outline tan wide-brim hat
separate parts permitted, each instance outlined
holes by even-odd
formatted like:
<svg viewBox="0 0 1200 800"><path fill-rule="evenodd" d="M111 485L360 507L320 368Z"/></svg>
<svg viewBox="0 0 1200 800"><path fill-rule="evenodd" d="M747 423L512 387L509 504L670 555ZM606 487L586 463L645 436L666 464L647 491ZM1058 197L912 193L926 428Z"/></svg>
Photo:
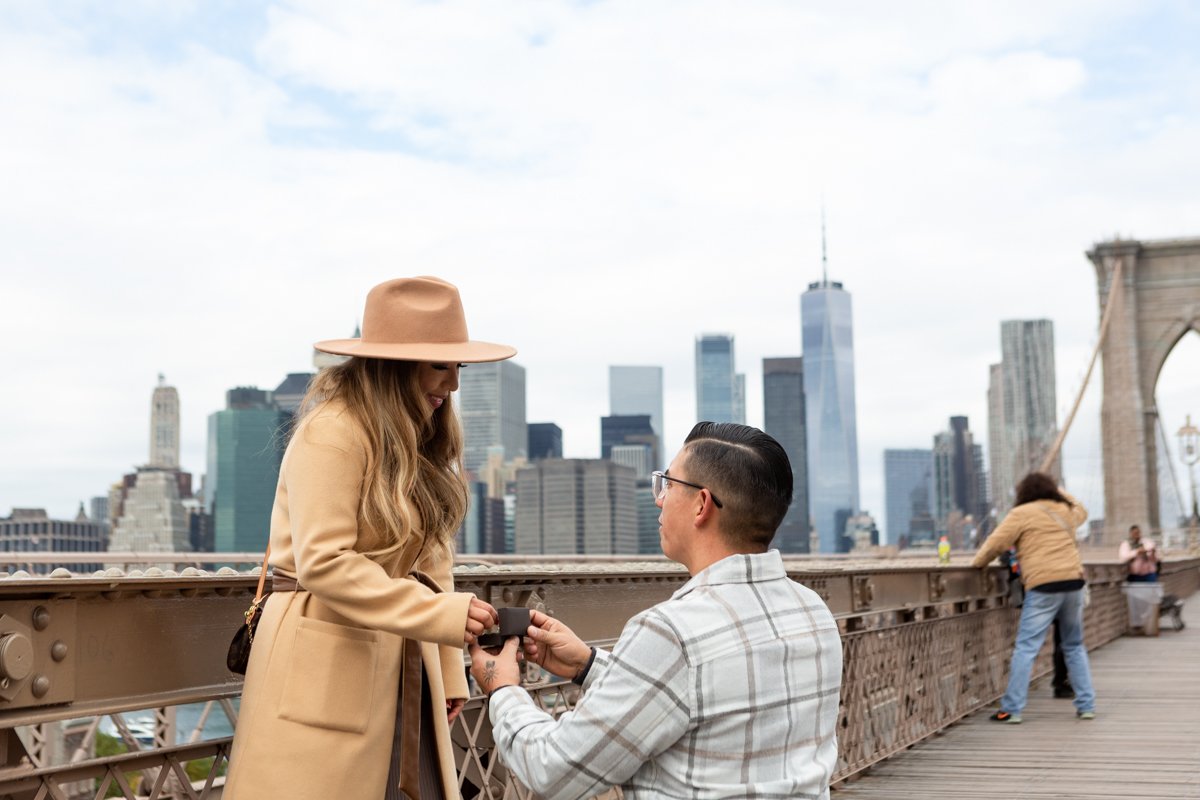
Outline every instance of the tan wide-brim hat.
<svg viewBox="0 0 1200 800"><path fill-rule="evenodd" d="M514 357L516 349L506 345L470 340L459 292L455 286L438 278L425 276L390 280L375 287L368 294L361 329L361 338L323 340L313 345L318 350L339 355L409 361L474 363L498 361Z"/></svg>

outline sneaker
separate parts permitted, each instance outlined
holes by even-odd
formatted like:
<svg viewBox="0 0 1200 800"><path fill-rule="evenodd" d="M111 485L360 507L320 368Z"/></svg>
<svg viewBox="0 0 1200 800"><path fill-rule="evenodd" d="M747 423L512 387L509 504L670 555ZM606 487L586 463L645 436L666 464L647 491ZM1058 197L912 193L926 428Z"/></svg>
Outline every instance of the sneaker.
<svg viewBox="0 0 1200 800"><path fill-rule="evenodd" d="M1076 715L1078 719L1083 720L1094 720L1096 715L1094 711L1090 710L1085 711L1077 711Z"/></svg>
<svg viewBox="0 0 1200 800"><path fill-rule="evenodd" d="M1019 715L1015 715L1004 711L996 711L990 718L990 720L1003 723L1012 724L1019 724L1023 721Z"/></svg>

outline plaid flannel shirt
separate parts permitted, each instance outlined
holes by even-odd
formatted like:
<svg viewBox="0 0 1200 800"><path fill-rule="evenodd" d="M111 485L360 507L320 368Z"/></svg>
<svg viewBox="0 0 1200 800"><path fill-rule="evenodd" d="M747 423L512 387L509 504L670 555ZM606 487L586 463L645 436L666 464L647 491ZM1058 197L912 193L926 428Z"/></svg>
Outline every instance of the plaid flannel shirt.
<svg viewBox="0 0 1200 800"><path fill-rule="evenodd" d="M838 755L835 733L840 695L842 652L838 628L828 608L815 593L788 578L777 550L759 555L736 555L723 559L692 578L668 600L631 618L611 653L599 650L584 683L584 690L574 710L555 719L537 707L527 693L513 686L496 691L489 702L494 738L503 761L523 784L541 798L584 798L621 784L626 798L826 798Z"/></svg>

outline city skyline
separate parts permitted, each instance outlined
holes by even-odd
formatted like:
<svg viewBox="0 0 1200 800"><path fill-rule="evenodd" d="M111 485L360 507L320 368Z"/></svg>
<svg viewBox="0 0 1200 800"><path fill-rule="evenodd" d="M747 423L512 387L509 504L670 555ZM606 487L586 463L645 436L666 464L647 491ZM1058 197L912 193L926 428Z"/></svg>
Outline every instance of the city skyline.
<svg viewBox="0 0 1200 800"><path fill-rule="evenodd" d="M694 419L693 337L708 329L731 332L746 376L748 423L762 425L761 358L795 351L796 298L820 273L820 206L827 206L831 271L854 290L861 507L883 517L882 449L925 446L951 413L986 420L987 367L1001 358L995 330L1003 319L1051 318L1055 325L1058 417L1073 398L1098 326L1095 277L1083 252L1098 240L1197 236L1193 143L1200 134L1196 9L1155 3L1007 3L954 8L794 9L754 3L730 13L690 13L681 7L644 8L615 3L497 8L402 4L365 11L336 4L51 9L33 4L0 9L0 51L21 82L1 90L13 125L0 128L0 142L12 158L2 193L6 248L0 266L9 375L17 390L0 397L0 512L32 505L64 518L147 458L146 394L162 371L181 392L181 468L202 472L206 415L220 409L230 386L269 386L309 367L312 341L351 333L369 287L394 275L438 274L460 285L473 337L514 344L528 373L528 419L555 421L564 430L564 456L595 457L610 364L647 364L664 368L664 461L673 456ZM1066 481L1096 515L1102 514L1098 390L1093 386L1064 448ZM1170 436L1200 393L1200 337L1190 336L1166 365L1157 403Z"/></svg>

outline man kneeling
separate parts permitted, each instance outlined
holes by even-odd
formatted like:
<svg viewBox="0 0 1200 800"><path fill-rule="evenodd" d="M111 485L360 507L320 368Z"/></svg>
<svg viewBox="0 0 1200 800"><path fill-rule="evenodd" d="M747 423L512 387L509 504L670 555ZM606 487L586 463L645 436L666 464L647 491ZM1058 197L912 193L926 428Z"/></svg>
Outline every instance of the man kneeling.
<svg viewBox="0 0 1200 800"><path fill-rule="evenodd" d="M555 718L540 710L520 686L515 637L496 655L472 645L472 674L488 695L496 750L520 782L542 798L583 798L620 784L626 798L827 797L837 758L836 727L841 682L842 654L838 627L819 595L787 578L780 553L767 549L792 499L793 475L784 449L766 433L743 425L704 422L696 425L667 471L653 474L663 553L686 567L692 578L669 599L631 618L611 652L589 647L562 623L535 611L525 644L525 655L553 674L583 685L575 710Z"/></svg>

